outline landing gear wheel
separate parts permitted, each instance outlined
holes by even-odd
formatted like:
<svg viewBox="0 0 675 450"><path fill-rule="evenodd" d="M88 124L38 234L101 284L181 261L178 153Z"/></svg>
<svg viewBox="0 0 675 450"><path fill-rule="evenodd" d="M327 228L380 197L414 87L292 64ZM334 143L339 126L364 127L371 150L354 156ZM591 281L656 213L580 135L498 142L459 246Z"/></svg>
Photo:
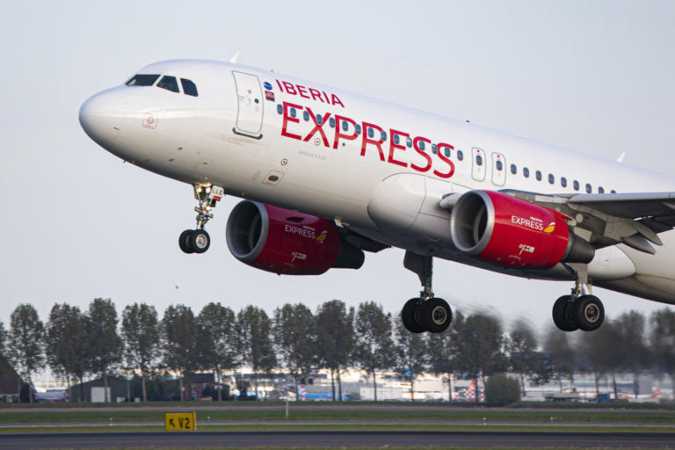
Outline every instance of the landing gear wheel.
<svg viewBox="0 0 675 450"><path fill-rule="evenodd" d="M192 230L186 230L181 233L179 239L179 245L182 251L188 254L195 253L200 254L206 252L210 246L210 237L204 228L209 220L213 218L212 210L224 195L224 190L222 187L209 184L194 184L194 194L195 198L198 202L198 206L195 207L196 217L196 229Z"/></svg>
<svg viewBox="0 0 675 450"><path fill-rule="evenodd" d="M178 240L180 249L186 254L190 254L194 252L194 251L190 244L190 240L193 230L184 230L180 235Z"/></svg>
<svg viewBox="0 0 675 450"><path fill-rule="evenodd" d="M596 297L592 295L585 295L576 299L574 303L575 309L575 318L579 328L584 331L593 331L599 328L604 321L605 312L602 302Z"/></svg>
<svg viewBox="0 0 675 450"><path fill-rule="evenodd" d="M200 254L206 252L210 246L210 236L206 231L202 229L193 230L188 240L191 248L194 253Z"/></svg>
<svg viewBox="0 0 675 450"><path fill-rule="evenodd" d="M441 333L448 328L452 320L452 310L445 300L434 297L432 286L433 257L429 255L421 255L406 250L404 261L404 267L418 275L422 288L419 297L408 300L402 309L401 316L405 328L411 332L416 333L427 331L434 333Z"/></svg>
<svg viewBox="0 0 675 450"><path fill-rule="evenodd" d="M571 295L561 296L554 304L552 314L554 323L560 330L568 332L577 330L579 327L576 320L576 303L572 299Z"/></svg>
<svg viewBox="0 0 675 450"><path fill-rule="evenodd" d="M418 322L417 318L421 316L419 313L422 305L422 299L418 298L412 298L406 302L401 312L401 317L404 327L409 331L413 333L421 333L425 331L425 327Z"/></svg>
<svg viewBox="0 0 675 450"><path fill-rule="evenodd" d="M196 253L199 254L206 252L210 246L210 235L204 230L196 229L198 230L186 230L181 233L179 237L179 245L182 251L188 254Z"/></svg>
<svg viewBox="0 0 675 450"><path fill-rule="evenodd" d="M426 330L433 333L441 333L449 327L452 321L452 310L446 301L440 298L433 298L426 301L421 304L422 321L421 322Z"/></svg>

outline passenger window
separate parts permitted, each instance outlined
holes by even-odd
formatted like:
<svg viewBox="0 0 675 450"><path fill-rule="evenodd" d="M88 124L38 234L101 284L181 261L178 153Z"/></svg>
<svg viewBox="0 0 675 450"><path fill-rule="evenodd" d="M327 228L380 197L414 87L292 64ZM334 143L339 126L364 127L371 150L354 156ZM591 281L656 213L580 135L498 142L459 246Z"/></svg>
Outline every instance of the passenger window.
<svg viewBox="0 0 675 450"><path fill-rule="evenodd" d="M444 152L445 156L449 158L451 155L451 151L449 147L445 147Z"/></svg>
<svg viewBox="0 0 675 450"><path fill-rule="evenodd" d="M605 191L604 187L600 187L599 186L598 191L600 194L604 194L605 192Z"/></svg>
<svg viewBox="0 0 675 450"><path fill-rule="evenodd" d="M138 74L133 76L130 80L127 81L126 86L152 86L159 77L159 74Z"/></svg>
<svg viewBox="0 0 675 450"><path fill-rule="evenodd" d="M561 177L560 182L561 180L561 186L564 188L568 187L567 186L567 181L566 177Z"/></svg>
<svg viewBox="0 0 675 450"><path fill-rule="evenodd" d="M554 184L555 182L555 178L553 174L549 174L548 177L548 181L550 184Z"/></svg>
<svg viewBox="0 0 675 450"><path fill-rule="evenodd" d="M529 168L525 167L523 169L523 175L525 178L529 178L530 174Z"/></svg>
<svg viewBox="0 0 675 450"><path fill-rule="evenodd" d="M393 138L392 138L395 144L399 144L400 140L400 136L396 134L394 134Z"/></svg>
<svg viewBox="0 0 675 450"><path fill-rule="evenodd" d="M406 144L408 148L411 148L412 146L412 140L411 138L407 138L407 142Z"/></svg>
<svg viewBox="0 0 675 450"><path fill-rule="evenodd" d="M317 124L321 125L323 122L323 116L320 114L316 114L316 120Z"/></svg>
<svg viewBox="0 0 675 450"><path fill-rule="evenodd" d="M433 153L436 153L437 149L437 145L433 143L432 142L431 148Z"/></svg>
<svg viewBox="0 0 675 450"><path fill-rule="evenodd" d="M537 181L541 181L542 179L542 175L541 171L537 170L535 173L535 174Z"/></svg>
<svg viewBox="0 0 675 450"><path fill-rule="evenodd" d="M310 117L308 112L306 111L303 112L303 117L305 121L309 121L309 119Z"/></svg>
<svg viewBox="0 0 675 450"><path fill-rule="evenodd" d="M329 121L329 125L331 128L335 128L336 124L336 122L334 118L330 118Z"/></svg>
<svg viewBox="0 0 675 450"><path fill-rule="evenodd" d="M483 162L483 159L481 155L476 155L475 161L478 166L482 166Z"/></svg>
<svg viewBox="0 0 675 450"><path fill-rule="evenodd" d="M359 135L361 134L361 125L358 124L355 126L356 134Z"/></svg>
<svg viewBox="0 0 675 450"><path fill-rule="evenodd" d="M178 93L179 89L177 81L175 77L173 76L163 76L162 78L157 85L157 87L168 90L172 92Z"/></svg>
<svg viewBox="0 0 675 450"><path fill-rule="evenodd" d="M277 111L279 115L283 114L283 108L281 104L277 104Z"/></svg>
<svg viewBox="0 0 675 450"><path fill-rule="evenodd" d="M183 90L185 94L190 96L197 97L198 93L197 88L194 82L188 79L182 79L181 77L181 83Z"/></svg>
<svg viewBox="0 0 675 450"><path fill-rule="evenodd" d="M373 138L374 136L374 132L373 128L368 128L367 133L369 138Z"/></svg>
<svg viewBox="0 0 675 450"><path fill-rule="evenodd" d="M457 150L457 157L459 161L463 161L463 151L461 150Z"/></svg>
<svg viewBox="0 0 675 450"><path fill-rule="evenodd" d="M382 131L381 135L382 141L386 141L387 139L387 135L385 131Z"/></svg>
<svg viewBox="0 0 675 450"><path fill-rule="evenodd" d="M592 194L592 188L591 184L586 183L585 188L586 192L590 194L591 192Z"/></svg>
<svg viewBox="0 0 675 450"><path fill-rule="evenodd" d="M496 163L496 167L498 171L502 171L503 169L503 165L502 161L498 160Z"/></svg>
<svg viewBox="0 0 675 450"><path fill-rule="evenodd" d="M573 187L575 191L579 191L580 187L580 183L576 180L574 180L573 185Z"/></svg>
<svg viewBox="0 0 675 450"><path fill-rule="evenodd" d="M420 150L424 150L425 148L425 142L420 140L419 145Z"/></svg>
<svg viewBox="0 0 675 450"><path fill-rule="evenodd" d="M343 131L347 131L348 129L348 124L349 126L348 122L344 121L342 123L342 129Z"/></svg>
<svg viewBox="0 0 675 450"><path fill-rule="evenodd" d="M290 109L290 116L294 118L296 118L297 114L296 108L292 107Z"/></svg>
<svg viewBox="0 0 675 450"><path fill-rule="evenodd" d="M511 164L510 169L512 174L517 174L517 166L515 164Z"/></svg>

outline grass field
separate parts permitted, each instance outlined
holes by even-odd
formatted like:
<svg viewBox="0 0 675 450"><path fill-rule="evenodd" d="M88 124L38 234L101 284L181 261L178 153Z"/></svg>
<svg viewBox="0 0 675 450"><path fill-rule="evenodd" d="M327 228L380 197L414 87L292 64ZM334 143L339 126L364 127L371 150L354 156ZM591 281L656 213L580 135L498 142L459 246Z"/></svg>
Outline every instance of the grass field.
<svg viewBox="0 0 675 450"><path fill-rule="evenodd" d="M363 403L291 403L289 417L285 417L285 405L281 403L155 404L81 407L77 406L23 407L19 405L0 408L0 433L35 432L94 432L163 431L164 412L196 409L200 431L297 431L301 430L324 431L510 431L606 432L673 432L675 442L675 409L642 409L552 408L548 409L457 407L439 404Z"/></svg>
<svg viewBox="0 0 675 450"><path fill-rule="evenodd" d="M350 421L359 422L365 420L388 421L432 421L455 422L477 421L540 424L602 424L675 425L675 411L667 410L644 411L623 409L611 410L581 410L559 409L535 410L483 408L418 407L414 406L374 407L366 407L350 404L326 407L314 404L310 406L291 404L289 416L285 417L285 407L281 405L275 407L261 406L234 407L228 406L194 408L182 406L151 406L139 408L82 408L52 409L0 409L0 425L21 424L120 422L155 422L163 419L163 413L178 410L196 410L201 421L207 418L213 421L263 421L267 422L284 421Z"/></svg>
<svg viewBox="0 0 675 450"><path fill-rule="evenodd" d="M407 426L395 425L362 425L356 424L334 425L306 424L296 426L263 424L259 425L217 425L199 424L198 431L264 432L281 431L351 431L392 432L408 431L423 432L479 432L483 433L498 432L562 432L575 433L579 432L610 433L618 432L625 433L653 433L672 432L675 442L675 430L647 426L605 427L601 426L592 428L573 426L539 426L535 427L524 425L488 425L484 426L458 425L439 426L412 424ZM85 426L69 426L52 427L40 426L21 426L9 427L0 429L0 436L4 433L95 433L154 432L164 431L164 427L160 425L153 425L141 427L124 425L114 426L97 425L83 427Z"/></svg>

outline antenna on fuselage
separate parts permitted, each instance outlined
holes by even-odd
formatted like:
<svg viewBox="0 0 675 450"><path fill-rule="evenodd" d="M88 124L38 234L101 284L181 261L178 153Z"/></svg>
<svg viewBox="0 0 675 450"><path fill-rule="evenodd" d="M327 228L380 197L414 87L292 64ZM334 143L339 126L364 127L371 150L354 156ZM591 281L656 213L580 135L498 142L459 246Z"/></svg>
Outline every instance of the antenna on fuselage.
<svg viewBox="0 0 675 450"><path fill-rule="evenodd" d="M233 64L237 64L240 55L240 51L238 49L234 54L229 60L230 63Z"/></svg>
<svg viewBox="0 0 675 450"><path fill-rule="evenodd" d="M626 155L626 152L622 152L617 159L616 162L622 164L624 160Z"/></svg>

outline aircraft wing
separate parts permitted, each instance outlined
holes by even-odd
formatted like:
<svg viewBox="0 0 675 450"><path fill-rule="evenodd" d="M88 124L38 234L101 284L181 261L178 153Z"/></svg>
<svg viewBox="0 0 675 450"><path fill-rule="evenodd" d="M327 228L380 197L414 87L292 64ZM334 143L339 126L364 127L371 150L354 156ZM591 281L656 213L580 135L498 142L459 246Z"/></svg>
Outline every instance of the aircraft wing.
<svg viewBox="0 0 675 450"><path fill-rule="evenodd" d="M653 254L655 250L652 244L659 246L663 244L657 234L675 228L675 192L651 193L582 194L563 194L549 195L510 190L501 192L544 206L558 210L569 217L569 221L576 233L598 248L622 243L641 251Z"/></svg>
<svg viewBox="0 0 675 450"><path fill-rule="evenodd" d="M655 218L655 222L659 222L658 218L663 218L665 224L670 230L675 223L675 193L623 193L619 194L579 194L572 196L569 200L570 203L585 205L614 216L632 219L651 217Z"/></svg>

